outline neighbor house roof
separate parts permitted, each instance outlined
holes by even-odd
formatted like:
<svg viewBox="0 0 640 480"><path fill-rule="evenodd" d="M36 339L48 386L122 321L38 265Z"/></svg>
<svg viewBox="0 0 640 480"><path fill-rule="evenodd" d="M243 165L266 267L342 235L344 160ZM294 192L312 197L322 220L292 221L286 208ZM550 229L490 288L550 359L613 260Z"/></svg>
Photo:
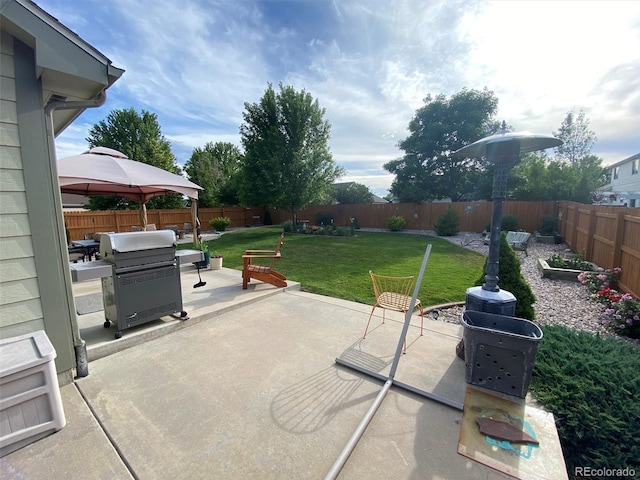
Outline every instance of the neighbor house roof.
<svg viewBox="0 0 640 480"><path fill-rule="evenodd" d="M629 162L636 159L640 159L640 153L637 153L633 155L617 162L607 166L607 168L613 168Z"/></svg>

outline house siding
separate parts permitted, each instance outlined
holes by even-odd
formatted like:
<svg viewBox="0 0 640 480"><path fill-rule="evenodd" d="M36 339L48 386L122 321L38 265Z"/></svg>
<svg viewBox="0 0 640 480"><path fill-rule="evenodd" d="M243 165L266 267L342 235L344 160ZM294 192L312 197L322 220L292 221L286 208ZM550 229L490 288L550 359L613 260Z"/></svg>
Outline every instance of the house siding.
<svg viewBox="0 0 640 480"><path fill-rule="evenodd" d="M3 312L0 316L0 339L22 334L45 328L42 312L28 212L23 168L21 155L16 98L13 38L3 31L0 41L0 213L0 308Z"/></svg>
<svg viewBox="0 0 640 480"><path fill-rule="evenodd" d="M638 158L638 154L615 165L612 169L611 178L611 187L613 191L625 191L640 192L640 172L634 174L632 171L633 160ZM613 170L618 167L618 178L614 180L614 174Z"/></svg>
<svg viewBox="0 0 640 480"><path fill-rule="evenodd" d="M51 157L43 107L42 85L36 76L34 51L28 46L2 31L0 87L0 161L0 266L0 339L41 330L45 331L56 350L56 370L68 379L75 364L75 356L70 315L75 313L69 287L65 289L65 276L70 276L65 258L66 246L56 227L58 221L62 223L59 194L52 183L52 168L56 167Z"/></svg>

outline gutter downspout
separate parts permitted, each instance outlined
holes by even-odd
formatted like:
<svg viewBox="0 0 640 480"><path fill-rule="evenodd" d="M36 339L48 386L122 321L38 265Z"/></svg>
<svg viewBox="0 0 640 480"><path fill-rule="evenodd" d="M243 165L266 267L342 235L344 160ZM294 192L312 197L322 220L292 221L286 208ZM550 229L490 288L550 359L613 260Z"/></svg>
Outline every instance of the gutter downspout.
<svg viewBox="0 0 640 480"><path fill-rule="evenodd" d="M55 110L87 108L94 108L102 106L106 101L106 92L101 91L95 99L79 101L57 101L47 104L44 109L48 143L49 157L53 160L54 168L52 170L54 178L52 180L54 184L58 184L54 134L53 113ZM71 322L71 328L76 359L76 367L77 377L84 377L88 376L88 362L86 344L81 337L74 305L70 273L65 276L65 287ZM66 233L60 230L60 225L58 224L59 229L58 233L60 238L64 237L66 240Z"/></svg>

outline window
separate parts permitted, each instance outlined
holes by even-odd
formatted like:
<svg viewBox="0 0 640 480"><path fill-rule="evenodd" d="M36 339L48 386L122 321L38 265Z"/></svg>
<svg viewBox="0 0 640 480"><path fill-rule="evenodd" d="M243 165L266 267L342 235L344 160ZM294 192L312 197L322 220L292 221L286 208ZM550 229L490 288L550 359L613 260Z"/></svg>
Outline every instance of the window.
<svg viewBox="0 0 640 480"><path fill-rule="evenodd" d="M634 159L632 162L632 175L637 174L639 170L639 167L640 159Z"/></svg>
<svg viewBox="0 0 640 480"><path fill-rule="evenodd" d="M613 180L618 179L619 175L619 167L614 167L613 172Z"/></svg>

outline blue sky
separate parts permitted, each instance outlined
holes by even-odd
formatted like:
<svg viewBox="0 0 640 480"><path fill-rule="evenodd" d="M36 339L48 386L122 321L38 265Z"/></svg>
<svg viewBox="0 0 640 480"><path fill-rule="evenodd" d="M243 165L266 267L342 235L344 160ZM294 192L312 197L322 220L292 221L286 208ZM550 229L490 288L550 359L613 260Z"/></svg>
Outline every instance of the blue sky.
<svg viewBox="0 0 640 480"><path fill-rule="evenodd" d="M307 90L318 100L332 126L330 146L335 161L348 171L341 181L358 181L384 197L393 178L381 165L402 155L396 143L406 137L408 123L427 95L453 95L464 87L493 90L499 100L498 118L521 130L550 134L557 131L569 110L583 110L598 138L593 151L609 164L640 152L640 1L528 1L332 0L36 0L37 4L126 71L108 91L108 100L102 108L88 110L56 140L59 159L85 151L88 128L106 117L111 110L131 107L156 113L164 136L170 141L179 165L188 160L193 149L209 142L228 141L240 146L239 131L245 102L258 102L269 82Z"/></svg>

